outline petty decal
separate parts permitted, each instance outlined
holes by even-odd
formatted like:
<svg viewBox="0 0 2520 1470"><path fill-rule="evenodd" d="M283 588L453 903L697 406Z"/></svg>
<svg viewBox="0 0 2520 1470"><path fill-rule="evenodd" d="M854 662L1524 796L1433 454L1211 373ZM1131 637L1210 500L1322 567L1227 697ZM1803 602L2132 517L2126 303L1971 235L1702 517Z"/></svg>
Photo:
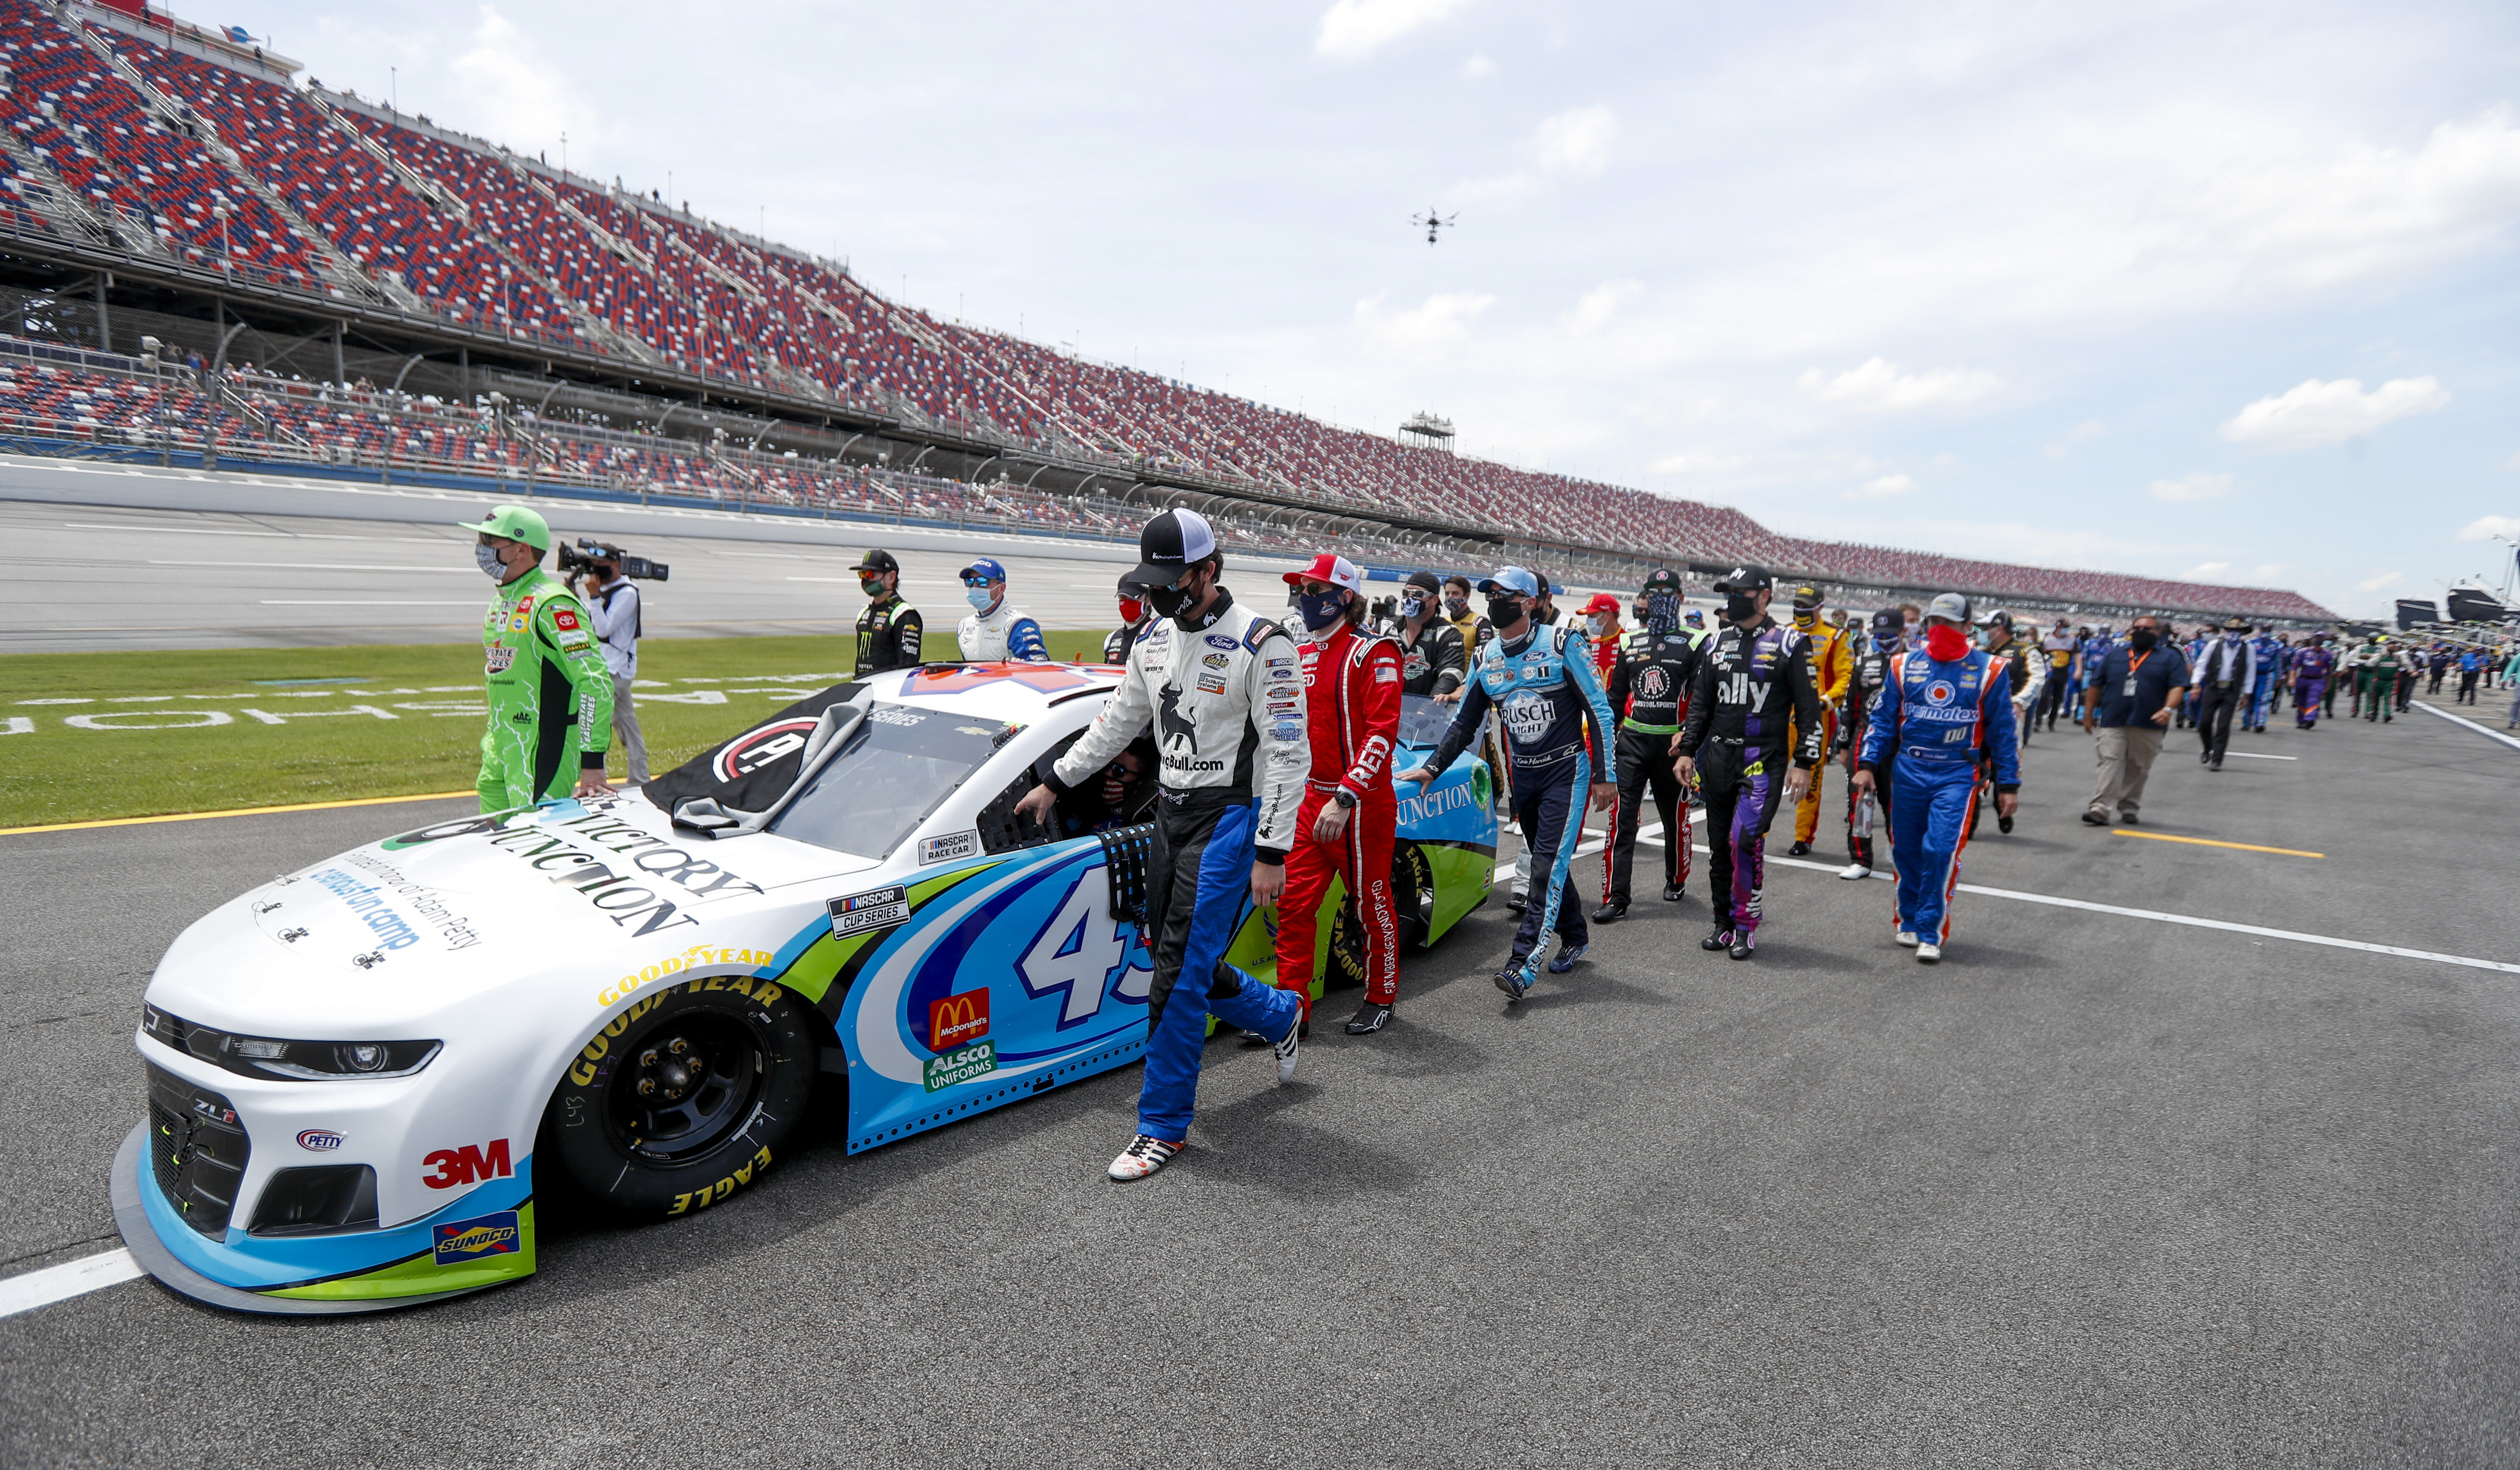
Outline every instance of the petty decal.
<svg viewBox="0 0 2520 1470"><path fill-rule="evenodd" d="M921 840L918 851L918 861L922 866L978 855L980 849L978 835L974 830Z"/></svg>
<svg viewBox="0 0 2520 1470"><path fill-rule="evenodd" d="M346 1141L343 1133L326 1128L309 1128L298 1132L295 1140L301 1149L312 1152L329 1152L340 1149Z"/></svg>
<svg viewBox="0 0 2520 1470"><path fill-rule="evenodd" d="M432 1254L434 1265L460 1264L493 1255L520 1253L521 1233L519 1212L508 1211L462 1221L432 1226Z"/></svg>
<svg viewBox="0 0 2520 1470"><path fill-rule="evenodd" d="M486 672L495 675L506 671L512 666L516 657L516 650L503 645L492 645L486 649Z"/></svg>
<svg viewBox="0 0 2520 1470"><path fill-rule="evenodd" d="M982 1041L968 1048L927 1060L922 1066L924 1091L933 1092L991 1073L998 1069L994 1042Z"/></svg>
<svg viewBox="0 0 2520 1470"><path fill-rule="evenodd" d="M772 722L742 735L722 749L712 760L712 770L719 781L726 784L803 749L818 722L816 718L808 717Z"/></svg>
<svg viewBox="0 0 2520 1470"><path fill-rule="evenodd" d="M428 1154L423 1161L424 1167L434 1171L423 1173L423 1182L431 1189L447 1189L513 1175L509 1140L502 1138L485 1145L467 1145L459 1149L440 1149Z"/></svg>
<svg viewBox="0 0 2520 1470"><path fill-rule="evenodd" d="M865 893L832 899L827 904L833 939L845 939L853 935L896 926L907 921L912 913L905 886L896 885Z"/></svg>
<svg viewBox="0 0 2520 1470"><path fill-rule="evenodd" d="M990 991L984 988L939 997L929 1003L927 1042L928 1049L940 1053L956 1050L986 1037L991 1026Z"/></svg>

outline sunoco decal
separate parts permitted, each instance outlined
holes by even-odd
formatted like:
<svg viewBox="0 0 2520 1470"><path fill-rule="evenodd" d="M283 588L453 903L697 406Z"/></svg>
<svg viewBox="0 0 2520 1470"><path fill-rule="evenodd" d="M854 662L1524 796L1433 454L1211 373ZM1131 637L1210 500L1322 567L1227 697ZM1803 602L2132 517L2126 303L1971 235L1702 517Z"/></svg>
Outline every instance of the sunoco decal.
<svg viewBox="0 0 2520 1470"><path fill-rule="evenodd" d="M518 1211L507 1211L467 1220L432 1226L433 1263L439 1266L465 1263L489 1256L521 1252L521 1230Z"/></svg>

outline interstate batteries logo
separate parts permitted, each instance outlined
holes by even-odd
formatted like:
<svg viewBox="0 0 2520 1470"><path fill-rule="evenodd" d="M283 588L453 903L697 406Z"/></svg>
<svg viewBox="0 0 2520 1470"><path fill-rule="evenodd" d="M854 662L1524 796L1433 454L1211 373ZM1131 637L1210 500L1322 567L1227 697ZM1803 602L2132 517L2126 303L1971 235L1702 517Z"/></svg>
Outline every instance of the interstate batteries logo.
<svg viewBox="0 0 2520 1470"><path fill-rule="evenodd" d="M931 1093L993 1072L998 1068L993 1041L984 1040L967 1048L929 1059L923 1065L924 1089Z"/></svg>
<svg viewBox="0 0 2520 1470"><path fill-rule="evenodd" d="M511 1211L432 1227L432 1253L435 1265L459 1264L493 1255L521 1253L521 1231L518 1212Z"/></svg>

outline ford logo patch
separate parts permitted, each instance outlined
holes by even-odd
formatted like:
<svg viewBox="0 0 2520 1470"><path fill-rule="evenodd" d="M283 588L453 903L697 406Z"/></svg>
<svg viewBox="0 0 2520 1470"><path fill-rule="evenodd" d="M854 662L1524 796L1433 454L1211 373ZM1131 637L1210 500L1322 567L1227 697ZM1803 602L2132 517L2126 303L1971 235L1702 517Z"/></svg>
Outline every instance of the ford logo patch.
<svg viewBox="0 0 2520 1470"><path fill-rule="evenodd" d="M340 1149L345 1141L344 1135L335 1130L320 1128L312 1128L299 1131L295 1138L301 1149L314 1152L327 1152Z"/></svg>
<svg viewBox="0 0 2520 1470"><path fill-rule="evenodd" d="M1230 636L1221 634L1207 634L1203 641L1210 647L1229 651L1238 646L1239 640Z"/></svg>

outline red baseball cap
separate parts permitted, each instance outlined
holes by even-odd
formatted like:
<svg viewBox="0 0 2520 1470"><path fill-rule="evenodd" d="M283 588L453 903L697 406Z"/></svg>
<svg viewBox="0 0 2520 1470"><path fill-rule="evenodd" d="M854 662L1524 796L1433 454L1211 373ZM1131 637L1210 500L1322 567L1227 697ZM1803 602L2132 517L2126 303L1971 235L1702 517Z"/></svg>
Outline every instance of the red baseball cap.
<svg viewBox="0 0 2520 1470"><path fill-rule="evenodd" d="M1332 553L1324 552L1318 555L1308 567L1299 572L1285 574L1282 579L1291 586L1310 580L1341 587L1362 594L1366 579L1355 564Z"/></svg>
<svg viewBox="0 0 2520 1470"><path fill-rule="evenodd" d="M1622 605L1617 597L1607 592L1598 592L1586 603L1581 612L1588 615L1597 612L1606 611L1614 613L1622 611Z"/></svg>

